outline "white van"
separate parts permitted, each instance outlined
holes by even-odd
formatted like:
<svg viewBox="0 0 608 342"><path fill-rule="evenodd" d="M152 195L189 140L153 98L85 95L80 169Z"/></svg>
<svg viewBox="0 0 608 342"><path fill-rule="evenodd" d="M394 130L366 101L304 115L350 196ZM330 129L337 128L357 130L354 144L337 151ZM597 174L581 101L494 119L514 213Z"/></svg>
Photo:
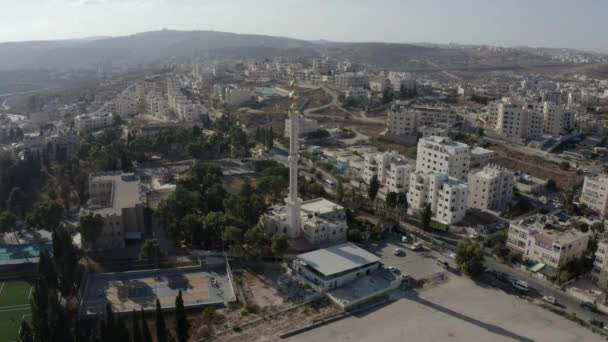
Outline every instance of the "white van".
<svg viewBox="0 0 608 342"><path fill-rule="evenodd" d="M336 184L333 180L328 179L324 179L323 182L328 186L332 188L333 188L337 185Z"/></svg>

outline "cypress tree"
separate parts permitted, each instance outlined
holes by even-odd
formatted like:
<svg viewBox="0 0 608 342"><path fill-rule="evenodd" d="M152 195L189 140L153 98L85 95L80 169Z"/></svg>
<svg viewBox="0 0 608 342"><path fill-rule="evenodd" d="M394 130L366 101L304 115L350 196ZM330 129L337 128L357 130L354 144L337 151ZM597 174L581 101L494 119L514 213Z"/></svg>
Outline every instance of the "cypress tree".
<svg viewBox="0 0 608 342"><path fill-rule="evenodd" d="M152 334L151 333L149 329L148 323L146 322L143 309L141 309L141 322L142 334L141 332L142 338L142 342L153 342Z"/></svg>
<svg viewBox="0 0 608 342"><path fill-rule="evenodd" d="M189 329L190 325L187 319L181 290L179 290L178 295L175 300L175 330L177 335L178 341L183 342L187 342L189 337Z"/></svg>
<svg viewBox="0 0 608 342"><path fill-rule="evenodd" d="M32 315L32 324L34 335L37 341L48 341L50 336L49 337L48 317L49 295L48 286L44 277L38 277L32 290L32 295L30 300Z"/></svg>
<svg viewBox="0 0 608 342"><path fill-rule="evenodd" d="M168 336L167 331L166 324L160 303L157 297L156 302L156 330L157 342L167 342L168 340Z"/></svg>
<svg viewBox="0 0 608 342"><path fill-rule="evenodd" d="M140 325L139 319L138 319L136 310L134 309L133 308L132 315L132 322L133 342L142 342L142 329Z"/></svg>
<svg viewBox="0 0 608 342"><path fill-rule="evenodd" d="M29 324L24 320L22 320L19 333L19 342L34 342L34 338L32 330Z"/></svg>

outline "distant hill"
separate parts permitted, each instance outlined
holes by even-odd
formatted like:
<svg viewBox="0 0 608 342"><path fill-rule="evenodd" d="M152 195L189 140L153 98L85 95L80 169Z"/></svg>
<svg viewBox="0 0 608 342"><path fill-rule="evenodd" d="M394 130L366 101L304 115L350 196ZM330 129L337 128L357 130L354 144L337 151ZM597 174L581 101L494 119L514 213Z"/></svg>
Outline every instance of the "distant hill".
<svg viewBox="0 0 608 342"><path fill-rule="evenodd" d="M309 41L280 37L208 31L181 31L163 30L118 37L100 37L84 39L41 42L0 43L0 71L23 69L76 69L110 64L124 66L143 66L170 61L187 60L198 57L235 58L259 58L279 55L296 56L311 56L323 54L383 68L417 71L448 70L489 70L551 63L550 59L528 51L501 48L495 49L481 47L422 44L356 43L341 43L322 40Z"/></svg>

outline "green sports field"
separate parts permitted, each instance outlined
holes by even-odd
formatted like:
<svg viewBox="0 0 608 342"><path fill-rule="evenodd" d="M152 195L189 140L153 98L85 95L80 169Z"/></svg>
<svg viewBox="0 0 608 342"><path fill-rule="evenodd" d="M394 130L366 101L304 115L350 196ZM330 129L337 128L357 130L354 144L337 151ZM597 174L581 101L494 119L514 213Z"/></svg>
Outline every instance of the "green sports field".
<svg viewBox="0 0 608 342"><path fill-rule="evenodd" d="M31 290L31 285L25 281L0 281L0 342L16 341L18 334L19 326L22 319L31 320L29 300Z"/></svg>

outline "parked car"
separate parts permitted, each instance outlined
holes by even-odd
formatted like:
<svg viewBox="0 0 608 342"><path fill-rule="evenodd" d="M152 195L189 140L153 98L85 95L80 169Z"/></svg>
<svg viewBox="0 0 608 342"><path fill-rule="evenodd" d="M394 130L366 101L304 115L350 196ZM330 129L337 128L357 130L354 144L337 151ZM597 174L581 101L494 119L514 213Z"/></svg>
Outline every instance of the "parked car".
<svg viewBox="0 0 608 342"><path fill-rule="evenodd" d="M523 292L528 292L530 289L528 284L524 281L518 280L516 280L512 282L512 286L516 289Z"/></svg>
<svg viewBox="0 0 608 342"><path fill-rule="evenodd" d="M600 328L604 328L604 324L603 322L596 319L592 319L588 322L592 325Z"/></svg>
<svg viewBox="0 0 608 342"><path fill-rule="evenodd" d="M393 252L394 255L396 256L400 256L405 254L405 252L400 248L396 248Z"/></svg>
<svg viewBox="0 0 608 342"><path fill-rule="evenodd" d="M544 296L543 295L542 300L553 305L556 305L557 303L557 301L555 297L549 296Z"/></svg>
<svg viewBox="0 0 608 342"><path fill-rule="evenodd" d="M412 244L409 247L410 249L415 251L421 249L422 247L422 243L420 242L416 242Z"/></svg>
<svg viewBox="0 0 608 342"><path fill-rule="evenodd" d="M597 312L597 305L591 302L584 302L580 304L581 307L589 311L593 312Z"/></svg>
<svg viewBox="0 0 608 342"><path fill-rule="evenodd" d="M451 253L449 256L450 258L455 260L456 258L456 254L455 253Z"/></svg>
<svg viewBox="0 0 608 342"><path fill-rule="evenodd" d="M387 269L391 272L396 274L397 272L397 271L396 267L392 266L388 266Z"/></svg>
<svg viewBox="0 0 608 342"><path fill-rule="evenodd" d="M409 240L407 236L403 235L401 238L401 240L403 243L407 243Z"/></svg>

